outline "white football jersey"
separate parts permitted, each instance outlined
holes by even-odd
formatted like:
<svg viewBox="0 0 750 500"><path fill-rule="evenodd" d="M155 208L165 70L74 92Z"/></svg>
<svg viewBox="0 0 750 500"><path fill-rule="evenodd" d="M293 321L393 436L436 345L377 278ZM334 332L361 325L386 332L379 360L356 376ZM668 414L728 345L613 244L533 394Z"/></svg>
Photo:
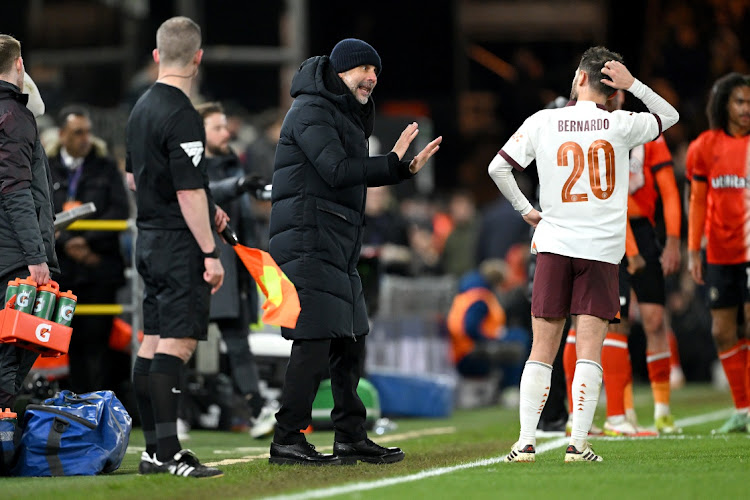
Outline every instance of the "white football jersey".
<svg viewBox="0 0 750 500"><path fill-rule="evenodd" d="M523 169L536 158L540 187L540 203L542 219L535 231L532 243L532 252L549 252L567 256L618 264L624 255L629 181L629 149L655 139L661 132L661 121L655 114L624 111L607 112L604 107L590 101L571 102L566 108L542 110L529 117L498 153L515 168Z"/></svg>

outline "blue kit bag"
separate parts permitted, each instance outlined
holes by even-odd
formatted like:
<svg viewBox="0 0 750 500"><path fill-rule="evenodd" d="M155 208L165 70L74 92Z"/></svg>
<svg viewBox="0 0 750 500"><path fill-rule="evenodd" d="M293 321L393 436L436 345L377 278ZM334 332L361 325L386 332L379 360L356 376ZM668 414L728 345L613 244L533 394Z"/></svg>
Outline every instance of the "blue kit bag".
<svg viewBox="0 0 750 500"><path fill-rule="evenodd" d="M112 472L120 466L126 451L132 426L132 420L122 404L112 391L98 391L79 395L65 390L39 405L28 405L25 412L23 432L18 450L18 459L11 474L18 476L56 476L89 475Z"/></svg>

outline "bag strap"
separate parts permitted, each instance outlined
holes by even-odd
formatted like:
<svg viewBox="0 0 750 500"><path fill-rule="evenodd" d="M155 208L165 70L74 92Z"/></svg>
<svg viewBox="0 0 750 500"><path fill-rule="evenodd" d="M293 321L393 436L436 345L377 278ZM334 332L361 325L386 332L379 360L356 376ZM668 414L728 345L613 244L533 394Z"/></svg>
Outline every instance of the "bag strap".
<svg viewBox="0 0 750 500"><path fill-rule="evenodd" d="M69 422L59 417L55 417L50 429L46 445L45 454L50 471L51 476L63 476L64 474L63 465L59 455L61 440L63 434L70 424Z"/></svg>

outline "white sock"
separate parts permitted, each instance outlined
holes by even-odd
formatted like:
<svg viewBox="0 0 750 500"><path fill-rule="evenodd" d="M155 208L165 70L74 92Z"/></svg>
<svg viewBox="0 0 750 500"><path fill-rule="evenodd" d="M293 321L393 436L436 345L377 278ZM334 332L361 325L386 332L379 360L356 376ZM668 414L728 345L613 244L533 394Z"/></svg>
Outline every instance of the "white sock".
<svg viewBox="0 0 750 500"><path fill-rule="evenodd" d="M536 361L526 361L520 383L520 394L519 411L521 430L518 444L522 447L528 444L536 445L536 431L540 416L547 400L550 388L552 365Z"/></svg>
<svg viewBox="0 0 750 500"><path fill-rule="evenodd" d="M659 403L655 403L654 410L654 415L655 419L666 416L670 414L670 408L669 404Z"/></svg>
<svg viewBox="0 0 750 500"><path fill-rule="evenodd" d="M572 397L574 401L574 410L570 443L580 451L587 440L588 434L592 424L602 383L602 369L601 365L591 360L579 359L576 364L572 387Z"/></svg>

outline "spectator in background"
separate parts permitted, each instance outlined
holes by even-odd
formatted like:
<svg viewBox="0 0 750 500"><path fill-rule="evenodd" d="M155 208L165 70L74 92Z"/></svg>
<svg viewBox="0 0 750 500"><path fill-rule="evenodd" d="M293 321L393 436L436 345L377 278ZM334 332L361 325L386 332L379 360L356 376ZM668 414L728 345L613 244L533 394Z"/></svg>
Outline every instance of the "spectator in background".
<svg viewBox="0 0 750 500"><path fill-rule="evenodd" d="M21 92L24 85L24 65L19 41L9 35L0 35L0 113L3 117L0 127L0 151L4 151L0 168L0 293L4 298L8 281L18 278L30 277L40 285L49 282L50 272L58 272L54 246L53 214L51 208L51 195L48 184L49 176L45 155L38 137L34 115L26 106L29 96ZM20 390L24 379L38 356L35 352L17 347L13 344L0 344L0 408L13 408L16 396Z"/></svg>
<svg viewBox="0 0 750 500"><path fill-rule="evenodd" d="M480 214L480 224L477 245L477 263L490 258L499 258L504 259L510 248L516 244L530 241L530 233L528 225L501 194L497 199L483 209Z"/></svg>
<svg viewBox="0 0 750 500"><path fill-rule="evenodd" d="M114 160L108 156L105 144L92 136L92 127L88 111L80 106L63 107L58 117L59 142L50 146L48 152L53 184L54 211L61 212L92 201L97 211L89 218L96 219L121 220L129 218L129 205L123 177ZM76 294L79 304L116 304L116 292L124 283L124 263L119 244L119 233L114 231L63 231L58 234L56 245L62 274L60 285L62 289L70 289ZM108 342L113 320L113 315L88 315L76 314L71 325L75 333L72 337L69 350L71 390L81 393L106 388L115 389L129 379L129 356L109 350Z"/></svg>
<svg viewBox="0 0 750 500"><path fill-rule="evenodd" d="M485 377L498 370L503 374L501 380L502 386L513 386L519 384L520 376L530 343L528 332L518 328L506 329L506 314L495 294L502 289L507 275L507 267L504 261L497 259L491 259L481 263L478 270L471 271L462 276L458 286L458 293L453 300L447 319L447 325L451 339L451 358L459 374L468 377Z"/></svg>
<svg viewBox="0 0 750 500"><path fill-rule="evenodd" d="M237 390L244 398L250 409L252 427L250 433L252 437L259 438L272 432L275 424L274 415L277 408L274 404L267 404L260 393L258 370L248 342L249 325L257 321L258 297L256 284L229 244L223 241L218 234L214 234L215 243L220 249L220 260L225 271L223 286L211 298L210 320L216 323L226 345L231 377ZM263 188L267 183L255 175L245 174L239 159L229 146L229 134L223 109L219 103L206 103L196 107L202 118L206 133L205 161L209 182L209 188L215 201L227 214L240 243L247 246L255 246L256 239L252 215L249 211L249 194Z"/></svg>
<svg viewBox="0 0 750 500"><path fill-rule="evenodd" d="M365 208L363 244L358 265L358 270L362 279L368 314L372 316L377 312L378 306L379 283L384 274L410 275L412 261L406 223L394 207L394 202L389 186L368 187Z"/></svg>
<svg viewBox="0 0 750 500"><path fill-rule="evenodd" d="M458 190L451 195L449 203L449 215L453 224L453 228L445 242L440 260L440 266L444 273L458 277L476 267L476 252L479 229L479 221L476 215L476 207L473 195L469 192L464 190Z"/></svg>

